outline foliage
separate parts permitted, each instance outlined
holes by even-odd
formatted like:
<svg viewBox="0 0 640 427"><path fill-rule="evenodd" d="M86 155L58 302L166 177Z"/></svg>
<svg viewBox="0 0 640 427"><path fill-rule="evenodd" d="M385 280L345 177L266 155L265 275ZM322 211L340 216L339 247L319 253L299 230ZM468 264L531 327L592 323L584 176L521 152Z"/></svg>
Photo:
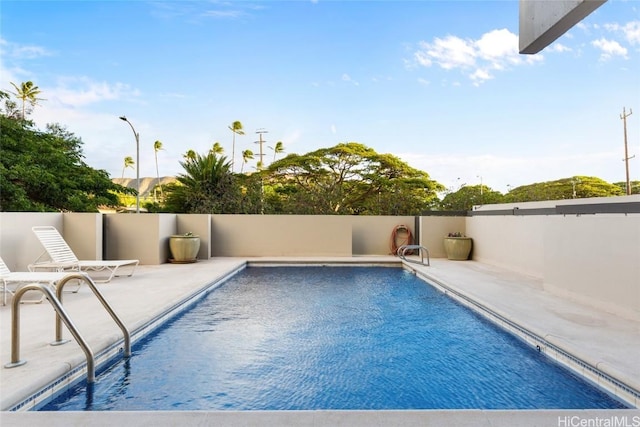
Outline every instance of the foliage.
<svg viewBox="0 0 640 427"><path fill-rule="evenodd" d="M117 192L129 193L132 191L112 182L106 171L92 169L83 162L82 141L59 125L48 125L45 132L37 130L30 121L11 119L0 114L0 185L1 190L0 197L2 211L58 211L97 212L99 206L118 206Z"/></svg>
<svg viewBox="0 0 640 427"><path fill-rule="evenodd" d="M244 166L249 160L254 159L254 153L249 149L247 149L245 150L242 151L243 164L242 162L240 173L242 174Z"/></svg>
<svg viewBox="0 0 640 427"><path fill-rule="evenodd" d="M485 185L477 185L473 186L463 186L457 191L446 194L440 204L440 208L443 210L460 211L467 211L472 209L474 205L491 204L503 203L504 197L500 192L492 190L491 188Z"/></svg>
<svg viewBox="0 0 640 427"><path fill-rule="evenodd" d="M37 105L37 101L45 100L37 97L41 92L39 88L31 81L21 83L20 87L11 81L11 85L15 88L16 91L11 93L15 96L20 100L22 104L20 117L24 120L26 117L27 113L30 113L35 105ZM27 103L31 105L31 109L27 109Z"/></svg>
<svg viewBox="0 0 640 427"><path fill-rule="evenodd" d="M233 172L235 165L235 138L236 134L239 135L244 135L243 124L239 121L234 121L228 128L232 131L233 135L232 146L232 153L231 168L232 172Z"/></svg>
<svg viewBox="0 0 640 427"><path fill-rule="evenodd" d="M157 155L159 151L163 150L163 145L161 141L157 140L156 139L153 146L154 150L155 162L156 170L157 186L159 187L162 200L164 197L164 195L162 186L160 182L159 168L158 163L158 157ZM155 191L154 194L155 195ZM155 196L154 197L155 200Z"/></svg>
<svg viewBox="0 0 640 427"><path fill-rule="evenodd" d="M276 155L284 153L284 146L282 142L280 141L278 141L275 145L274 147L268 147L272 149L274 153L273 156L273 161L277 160L276 159Z"/></svg>
<svg viewBox="0 0 640 427"><path fill-rule="evenodd" d="M1 112L5 117L13 119L19 119L22 117L19 109L16 102L11 99L9 93L0 90L0 101L4 104L0 105Z"/></svg>
<svg viewBox="0 0 640 427"><path fill-rule="evenodd" d="M134 169L135 162L131 156L125 156L123 166L122 174L122 178L124 178L125 170L128 168Z"/></svg>
<svg viewBox="0 0 640 427"><path fill-rule="evenodd" d="M271 164L265 174L265 179L271 192L265 191L265 209L270 213L313 214L409 215L418 214L432 205L437 201L437 192L443 189L442 185L430 179L427 173L413 168L391 154L380 154L362 144L350 142L314 151L303 155L291 154Z"/></svg>
<svg viewBox="0 0 640 427"><path fill-rule="evenodd" d="M222 146L219 142L215 142L210 150L212 152L217 155L223 154L224 153L224 149Z"/></svg>
<svg viewBox="0 0 640 427"><path fill-rule="evenodd" d="M631 193L632 194L640 194L640 181L630 181ZM612 184L618 186L621 190L623 195L627 194L626 193L626 182L616 182Z"/></svg>
<svg viewBox="0 0 640 427"><path fill-rule="evenodd" d="M249 214L257 214L274 212L273 210L265 209L266 204L265 199L269 199L271 194L273 194L273 187L265 183L263 177L263 173L254 173L245 175L241 174L236 175L239 203L237 209L234 213Z"/></svg>
<svg viewBox="0 0 640 427"><path fill-rule="evenodd" d="M576 198L607 197L621 195L625 194L619 186L608 183L600 178L584 176L574 176L574 177L526 185L512 189L505 197L505 202L521 202L547 200L558 200Z"/></svg>
<svg viewBox="0 0 640 427"><path fill-rule="evenodd" d="M225 156L218 156L211 151L207 155L201 155L196 152L194 157L186 157L180 164L186 172L177 176L177 183L170 184L165 187L165 209L170 212L183 213L234 213L238 205L239 191L235 183L235 178L230 170L231 165L227 161Z"/></svg>

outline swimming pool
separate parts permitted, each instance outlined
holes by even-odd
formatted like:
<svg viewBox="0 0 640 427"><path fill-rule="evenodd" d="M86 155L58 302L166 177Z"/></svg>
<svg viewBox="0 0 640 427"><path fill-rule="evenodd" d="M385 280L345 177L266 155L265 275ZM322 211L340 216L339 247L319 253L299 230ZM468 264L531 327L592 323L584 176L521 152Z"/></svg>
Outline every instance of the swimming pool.
<svg viewBox="0 0 640 427"><path fill-rule="evenodd" d="M117 363L98 375L97 381L91 388L77 387L41 409L48 410L241 410L356 409L478 409L625 408L621 404L433 288L407 271L393 268L330 267L299 267L295 268L248 268L212 292L192 309L171 321L170 325L135 346L133 357L127 362Z"/></svg>

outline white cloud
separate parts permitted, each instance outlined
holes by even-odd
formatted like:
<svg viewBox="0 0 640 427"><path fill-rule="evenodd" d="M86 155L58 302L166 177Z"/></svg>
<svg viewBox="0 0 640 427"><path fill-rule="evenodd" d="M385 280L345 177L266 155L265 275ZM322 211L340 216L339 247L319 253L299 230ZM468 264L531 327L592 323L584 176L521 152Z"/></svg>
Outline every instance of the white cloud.
<svg viewBox="0 0 640 427"><path fill-rule="evenodd" d="M448 36L444 38L436 38L431 43L423 41L419 43L419 48L413 55L414 61L419 65L428 68L435 64L446 70L458 69L468 71L468 76L476 86L487 80L494 78L494 72L507 70L514 66L535 63L543 60L542 55L534 55L523 57L518 50L518 36L505 28L484 33L478 40L460 38L455 36Z"/></svg>
<svg viewBox="0 0 640 427"><path fill-rule="evenodd" d="M620 45L617 41L601 38L591 42L592 45L601 51L600 59L603 61L609 60L614 56L620 56L626 59L627 57L627 49Z"/></svg>
<svg viewBox="0 0 640 427"><path fill-rule="evenodd" d="M588 25L581 21L575 25L575 27L580 29L586 32L588 32L589 28Z"/></svg>
<svg viewBox="0 0 640 427"><path fill-rule="evenodd" d="M518 48L518 36L505 29L495 30L488 33L486 33L477 41L475 43L480 57L489 61L501 61L505 58L512 61L514 57L517 58Z"/></svg>
<svg viewBox="0 0 640 427"><path fill-rule="evenodd" d="M79 77L77 78L65 78L60 81L57 87L47 89L48 98L51 102L66 106L73 106L75 107L98 103L102 101L107 101L134 98L140 94L139 91L133 89L128 85L121 83L96 82L86 77Z"/></svg>
<svg viewBox="0 0 640 427"><path fill-rule="evenodd" d="M640 44L640 21L634 21L626 24L623 28L624 33L627 40L633 45Z"/></svg>
<svg viewBox="0 0 640 427"><path fill-rule="evenodd" d="M463 68L475 65L475 53L472 45L467 41L454 36L448 36L444 39L436 38L433 43L420 42L420 50L415 53L415 57L422 66L431 66L434 62L444 69Z"/></svg>
<svg viewBox="0 0 640 427"><path fill-rule="evenodd" d="M335 135L337 131L336 128L336 127L333 123L330 127L330 129L332 133L333 134Z"/></svg>
<svg viewBox="0 0 640 427"><path fill-rule="evenodd" d="M419 83L424 86L429 86L430 84L431 83L427 80L422 78L418 78L418 83Z"/></svg>
<svg viewBox="0 0 640 427"><path fill-rule="evenodd" d="M206 17L217 18L231 18L235 19L245 15L245 12L238 10L208 10L204 12L203 11L202 16Z"/></svg>
<svg viewBox="0 0 640 427"><path fill-rule="evenodd" d="M481 69L477 69L469 76L475 86L478 86L485 81L493 78L491 74L486 70Z"/></svg>
<svg viewBox="0 0 640 427"><path fill-rule="evenodd" d="M633 45L640 44L640 21L631 21L624 25L620 25L616 23L612 24L606 24L605 27L609 31L622 34L626 41Z"/></svg>
<svg viewBox="0 0 640 427"><path fill-rule="evenodd" d="M52 56L54 53L41 46L29 45L22 45L17 43L13 43L1 38L0 39L0 56L5 58L20 59L33 59L46 56Z"/></svg>
<svg viewBox="0 0 640 427"><path fill-rule="evenodd" d="M359 86L359 82L356 81L352 79L350 75L346 73L344 73L341 78L343 80L341 81L349 82L355 85L355 86Z"/></svg>
<svg viewBox="0 0 640 427"><path fill-rule="evenodd" d="M429 173L430 177L444 185L449 189L455 191L462 185L479 185L481 178L483 183L494 190L504 193L513 188L538 182L545 182L578 175L595 176L614 183L619 177L609 176L605 165L618 161L619 152L614 151L580 154L531 157L517 156L483 155L469 156L465 155L445 154L426 155L419 153L402 153L397 155L413 167Z"/></svg>
<svg viewBox="0 0 640 427"><path fill-rule="evenodd" d="M546 51L559 53L570 52L572 51L572 48L566 46L560 43L552 43L551 45L546 48Z"/></svg>

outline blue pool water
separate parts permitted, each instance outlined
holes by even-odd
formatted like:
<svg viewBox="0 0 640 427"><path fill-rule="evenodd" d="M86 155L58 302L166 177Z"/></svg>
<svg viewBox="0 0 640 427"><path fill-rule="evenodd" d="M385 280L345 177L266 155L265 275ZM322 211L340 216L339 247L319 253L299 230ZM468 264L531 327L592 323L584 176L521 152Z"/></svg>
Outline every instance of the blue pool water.
<svg viewBox="0 0 640 427"><path fill-rule="evenodd" d="M522 409L625 408L622 404L560 367L550 362L542 355L450 299L410 273L396 268L301 267L297 268L248 268L212 292L192 309L173 320L170 325L136 345L130 361L117 363L98 375L96 383L89 389L80 385L41 409L46 410L301 410L328 409Z"/></svg>

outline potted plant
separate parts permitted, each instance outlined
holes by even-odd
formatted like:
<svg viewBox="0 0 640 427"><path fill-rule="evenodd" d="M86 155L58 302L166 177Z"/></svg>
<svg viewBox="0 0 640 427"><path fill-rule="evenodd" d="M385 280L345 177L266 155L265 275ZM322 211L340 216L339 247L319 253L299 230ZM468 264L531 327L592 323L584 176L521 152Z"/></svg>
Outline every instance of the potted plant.
<svg viewBox="0 0 640 427"><path fill-rule="evenodd" d="M173 263L192 263L197 261L197 256L200 246L200 237L190 232L186 233L181 235L171 235L169 241L170 250L172 257L168 260Z"/></svg>
<svg viewBox="0 0 640 427"><path fill-rule="evenodd" d="M465 235L459 232L449 233L444 239L444 243L445 251L449 260L467 260L471 251L473 243L472 238L464 236Z"/></svg>

